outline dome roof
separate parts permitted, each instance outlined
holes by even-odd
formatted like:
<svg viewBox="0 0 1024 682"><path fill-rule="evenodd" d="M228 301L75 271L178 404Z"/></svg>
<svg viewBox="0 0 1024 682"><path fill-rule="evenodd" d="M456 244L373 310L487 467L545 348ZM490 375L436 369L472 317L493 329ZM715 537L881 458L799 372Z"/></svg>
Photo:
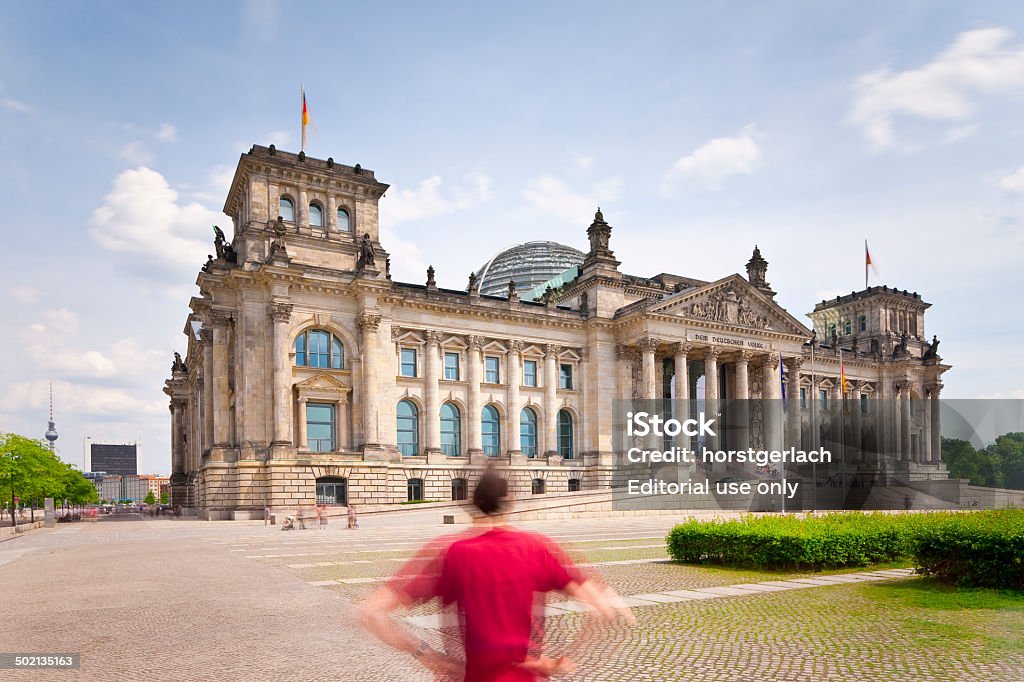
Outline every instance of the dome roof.
<svg viewBox="0 0 1024 682"><path fill-rule="evenodd" d="M477 271L480 293L486 295L495 295L502 296L506 294L509 281L514 281L518 292L524 292L541 285L571 268L581 266L586 254L576 249L553 241L531 241L504 249L496 254Z"/></svg>

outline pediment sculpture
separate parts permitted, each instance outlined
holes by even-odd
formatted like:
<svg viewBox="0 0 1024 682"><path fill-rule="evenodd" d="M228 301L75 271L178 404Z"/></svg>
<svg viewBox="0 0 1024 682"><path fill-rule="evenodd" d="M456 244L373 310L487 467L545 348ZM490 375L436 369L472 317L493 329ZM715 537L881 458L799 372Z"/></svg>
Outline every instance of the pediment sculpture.
<svg viewBox="0 0 1024 682"><path fill-rule="evenodd" d="M767 329L771 326L768 317L747 303L731 286L712 294L703 300L692 303L685 308L685 312L689 317L714 322L718 322L760 329Z"/></svg>

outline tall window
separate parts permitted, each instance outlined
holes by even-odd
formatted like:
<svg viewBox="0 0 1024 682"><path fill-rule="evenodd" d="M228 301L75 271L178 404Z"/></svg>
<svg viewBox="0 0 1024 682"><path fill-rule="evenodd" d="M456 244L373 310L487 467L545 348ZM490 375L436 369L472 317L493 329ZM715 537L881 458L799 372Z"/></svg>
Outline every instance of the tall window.
<svg viewBox="0 0 1024 682"><path fill-rule="evenodd" d="M568 479L568 492L577 492L581 490L581 483L580 479Z"/></svg>
<svg viewBox="0 0 1024 682"><path fill-rule="evenodd" d="M534 360L524 360L523 383L526 386L537 387L537 362Z"/></svg>
<svg viewBox="0 0 1024 682"><path fill-rule="evenodd" d="M806 389L801 387L799 391L800 405L801 409L807 409L807 396Z"/></svg>
<svg viewBox="0 0 1024 682"><path fill-rule="evenodd" d="M490 456L498 456L500 449L500 421L497 409L491 405L486 405L482 411L482 448L485 455Z"/></svg>
<svg viewBox="0 0 1024 682"><path fill-rule="evenodd" d="M860 315L858 323L858 328L860 332L867 332L867 320L865 315Z"/></svg>
<svg viewBox="0 0 1024 682"><path fill-rule="evenodd" d="M484 379L485 383L498 384L500 379L500 361L498 357L487 356L485 359L485 375Z"/></svg>
<svg viewBox="0 0 1024 682"><path fill-rule="evenodd" d="M457 406L449 402L447 402L442 405L440 413L441 425L441 449L444 454L450 456L459 456L461 453L461 425L460 412Z"/></svg>
<svg viewBox="0 0 1024 682"><path fill-rule="evenodd" d="M566 459L573 459L574 449L574 436L573 419L571 413L566 410L560 410L558 414L558 424L557 428L558 442L558 451L561 456Z"/></svg>
<svg viewBox="0 0 1024 682"><path fill-rule="evenodd" d="M868 400L868 396L865 394L861 394L859 398L860 408L862 413L868 413L869 409Z"/></svg>
<svg viewBox="0 0 1024 682"><path fill-rule="evenodd" d="M521 410L520 426L521 438L520 448L523 454L528 457L535 457L537 453L537 415L531 408L527 407Z"/></svg>
<svg viewBox="0 0 1024 682"><path fill-rule="evenodd" d="M419 478L412 478L407 480L407 500L410 502L420 501L424 500L424 491L423 480Z"/></svg>
<svg viewBox="0 0 1024 682"><path fill-rule="evenodd" d="M418 455L418 437L419 433L418 420L418 410L415 404L408 400L403 400L398 403L397 410L397 441L400 452L404 456Z"/></svg>
<svg viewBox="0 0 1024 682"><path fill-rule="evenodd" d="M828 397L827 390L821 389L819 392L819 407L822 411L828 409Z"/></svg>
<svg viewBox="0 0 1024 682"><path fill-rule="evenodd" d="M415 348L401 348L401 376L410 377L417 377L417 353Z"/></svg>
<svg viewBox="0 0 1024 682"><path fill-rule="evenodd" d="M573 367L569 364L560 364L560 372L559 387L562 389L573 389Z"/></svg>
<svg viewBox="0 0 1024 682"><path fill-rule="evenodd" d="M339 231L346 232L351 231L350 217L348 212L344 208L339 208L337 217L338 217L337 225Z"/></svg>
<svg viewBox="0 0 1024 682"><path fill-rule="evenodd" d="M324 477L316 479L316 501L318 505L347 505L347 478Z"/></svg>
<svg viewBox="0 0 1024 682"><path fill-rule="evenodd" d="M451 480L451 492L453 501L464 501L468 499L468 481L464 478L457 478Z"/></svg>
<svg viewBox="0 0 1024 682"><path fill-rule="evenodd" d="M848 319L844 323L844 335L848 335L852 334L852 321Z"/></svg>
<svg viewBox="0 0 1024 682"><path fill-rule="evenodd" d="M318 203L310 203L309 208L309 220L310 226L322 228L324 224L323 217L323 209Z"/></svg>
<svg viewBox="0 0 1024 682"><path fill-rule="evenodd" d="M281 197L279 203L279 215L284 221L293 222L295 218L294 207L292 200L286 197Z"/></svg>
<svg viewBox="0 0 1024 682"><path fill-rule="evenodd" d="M310 451L317 452L333 452L335 448L335 405L307 402L306 409L307 444Z"/></svg>
<svg viewBox="0 0 1024 682"><path fill-rule="evenodd" d="M344 348L340 339L329 332L322 330L309 330L301 334L296 338L295 345L296 358L295 362L297 366L305 366L338 369L344 369Z"/></svg>
<svg viewBox="0 0 1024 682"><path fill-rule="evenodd" d="M545 490L545 483L544 479L537 478L532 480L531 492L535 495L544 494Z"/></svg>
<svg viewBox="0 0 1024 682"><path fill-rule="evenodd" d="M451 380L455 381L459 380L459 353L447 352L444 355L444 378L447 380Z"/></svg>

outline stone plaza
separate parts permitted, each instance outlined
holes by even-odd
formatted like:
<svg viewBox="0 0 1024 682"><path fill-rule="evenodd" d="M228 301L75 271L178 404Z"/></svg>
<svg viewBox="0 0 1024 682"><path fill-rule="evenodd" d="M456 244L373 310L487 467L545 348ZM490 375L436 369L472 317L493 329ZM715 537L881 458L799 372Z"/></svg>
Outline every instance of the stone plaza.
<svg viewBox="0 0 1024 682"><path fill-rule="evenodd" d="M10 620L2 636L3 651L81 653L81 669L5 672L4 679L111 681L129 679L206 680L430 680L410 657L391 651L368 636L354 620L353 607L428 539L453 529L440 524L432 510L362 517L359 530L349 531L335 519L325 528L287 532L255 522L226 523L169 519L110 521L34 530L0 544L0 588ZM522 526L549 534L626 597L637 618L637 626L615 625L581 656L581 670L567 680L893 680L1019 680L1024 664L1020 646L1006 647L1024 625L1024 612L975 609L936 611L901 602L891 594L913 589L908 569L870 569L820 574L765 573L677 565L666 561L664 537L674 520L666 516L524 522ZM548 605L548 648L556 653L579 628L581 616L575 604L553 596ZM404 625L436 646L444 636L429 603L405 615Z"/></svg>

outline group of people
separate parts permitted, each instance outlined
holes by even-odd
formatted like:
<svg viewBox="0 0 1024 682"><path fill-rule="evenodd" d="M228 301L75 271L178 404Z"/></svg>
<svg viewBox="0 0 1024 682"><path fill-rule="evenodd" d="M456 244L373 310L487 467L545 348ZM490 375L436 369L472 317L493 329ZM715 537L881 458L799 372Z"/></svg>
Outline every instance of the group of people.
<svg viewBox="0 0 1024 682"><path fill-rule="evenodd" d="M282 526L282 530L293 530L297 528L306 529L306 519L315 519L317 529L321 530L327 528L329 516L327 512L327 505L319 504L313 506L313 514L309 513L310 505L301 505L295 514L285 516ZM349 504L347 508L348 529L358 529L358 523L355 505ZM271 509L268 504L264 509L265 525L269 525L271 521Z"/></svg>

